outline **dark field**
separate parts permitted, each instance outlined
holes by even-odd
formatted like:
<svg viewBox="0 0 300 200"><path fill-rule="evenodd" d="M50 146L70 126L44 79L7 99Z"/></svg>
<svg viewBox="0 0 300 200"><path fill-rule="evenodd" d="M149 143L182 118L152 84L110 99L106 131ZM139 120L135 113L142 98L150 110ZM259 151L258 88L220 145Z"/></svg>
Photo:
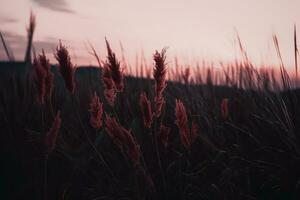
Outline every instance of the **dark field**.
<svg viewBox="0 0 300 200"><path fill-rule="evenodd" d="M79 68L75 71L75 90L73 95L66 87L64 81L56 66L52 66L51 70L54 74L52 95L41 104L37 100L38 91L34 66L23 63L0 63L0 116L1 148L0 187L1 199L52 199L71 200L82 199L89 200L112 199L208 199L300 199L300 109L299 105L300 91L287 88L283 90L271 90L266 86L259 89L244 88L235 86L216 86L208 79L201 84L169 82L162 94L165 100L160 117L154 116L150 127L145 127L140 102L140 93L145 92L154 111L155 79L124 77L124 91L117 93L114 106L109 105L104 95L105 88L101 79L104 68L93 67ZM97 130L91 126L91 101L95 92L103 103L102 126ZM110 136L108 118L115 118L118 126L125 127L114 131L122 130L132 136L133 140L128 140L128 144L118 144L118 140ZM61 123L53 151L45 150L45 134L51 132L55 117L60 110ZM180 129L176 99L181 100L186 110L188 120L182 119L182 125L188 129ZM191 133L195 131L196 137L188 142L183 139L184 130ZM168 135L162 135L161 124L171 129ZM257 86L257 82L253 82L253 86Z"/></svg>

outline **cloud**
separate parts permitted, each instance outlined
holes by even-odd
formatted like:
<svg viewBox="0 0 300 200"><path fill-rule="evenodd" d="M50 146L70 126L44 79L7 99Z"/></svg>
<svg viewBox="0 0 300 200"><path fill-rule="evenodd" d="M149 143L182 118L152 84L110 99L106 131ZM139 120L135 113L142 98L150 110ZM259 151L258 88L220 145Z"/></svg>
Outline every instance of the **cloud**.
<svg viewBox="0 0 300 200"><path fill-rule="evenodd" d="M70 13L75 13L75 11L71 10L69 7L68 3L64 0L30 0L32 1L38 5L38 6L46 8L54 11Z"/></svg>
<svg viewBox="0 0 300 200"><path fill-rule="evenodd" d="M14 55L15 60L19 61L24 60L26 47L27 43L27 39L25 35L23 35L8 31L4 31L0 33L2 33L6 43L9 48L10 52ZM54 55L55 49L59 43L59 39L52 37L45 37L41 40L34 39L33 41L33 45L36 53L39 54L43 51L41 50L44 49L46 55L49 59L51 63L57 63L57 62L54 57ZM72 60L74 63L83 64L85 65L90 64L90 65L95 64L95 60L92 56L81 51L77 51L74 47L67 45L68 48L71 49L71 54ZM3 48L2 42L0 40L0 61L7 60L9 60L8 59ZM70 44L71 42L72 41L66 40L61 40L63 44Z"/></svg>
<svg viewBox="0 0 300 200"><path fill-rule="evenodd" d="M5 41L10 48L11 52L15 55L14 56L17 60L21 60L24 59L27 42L26 36L7 31L3 31L5 32L2 32ZM35 49L36 52L39 53L44 49L46 54L47 54L52 57L53 57L53 53L55 49L55 48L58 44L58 40L54 39L50 40L35 40L33 41L33 45ZM6 55L3 54L2 43L0 45L0 52L2 52L0 55L0 60L5 59Z"/></svg>

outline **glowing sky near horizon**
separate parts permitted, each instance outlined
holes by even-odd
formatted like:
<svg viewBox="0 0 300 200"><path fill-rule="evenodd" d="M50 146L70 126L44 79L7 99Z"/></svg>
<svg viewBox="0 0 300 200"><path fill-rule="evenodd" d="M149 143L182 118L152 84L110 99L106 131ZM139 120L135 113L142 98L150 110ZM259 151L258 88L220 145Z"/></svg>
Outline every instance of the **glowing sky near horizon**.
<svg viewBox="0 0 300 200"><path fill-rule="evenodd" d="M34 38L38 50L43 47L49 53L53 51L60 38L70 49L74 62L78 64L95 64L95 60L88 52L88 42L92 43L103 59L105 55L104 37L106 36L120 57L120 50L119 41L121 41L125 49L125 56L134 65L135 55L143 50L147 59L151 59L153 51L168 46L168 58L171 62L176 54L183 64L203 59L213 61L229 61L240 56L235 40L235 31L237 30L247 51L250 58L256 63L278 63L272 39L273 32L278 35L284 62L288 65L293 65L293 24L300 26L300 0L294 0L156 0L125 0L119 1L111 0L0 0L0 29L4 34L17 58L23 58L24 42L30 10L37 16L37 26ZM6 57L0 44L0 60Z"/></svg>

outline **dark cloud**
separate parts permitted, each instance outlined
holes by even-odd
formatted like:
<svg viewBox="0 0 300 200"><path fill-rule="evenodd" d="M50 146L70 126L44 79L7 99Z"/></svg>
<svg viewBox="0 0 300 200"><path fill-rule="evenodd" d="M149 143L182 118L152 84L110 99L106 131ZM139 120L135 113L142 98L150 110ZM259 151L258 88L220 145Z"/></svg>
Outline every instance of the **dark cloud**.
<svg viewBox="0 0 300 200"><path fill-rule="evenodd" d="M70 13L75 13L75 11L71 10L69 7L68 3L64 0L30 0L32 1L41 7L42 7L55 11Z"/></svg>
<svg viewBox="0 0 300 200"><path fill-rule="evenodd" d="M27 42L26 36L21 35L13 33L14 32L3 31L5 32L2 32L4 38L11 51L14 55L14 57L18 60L20 60L24 59ZM48 53L51 58L58 43L58 40L54 39L51 40L35 40L33 41L33 45L37 53L39 53L44 49L46 53L47 55ZM3 47L1 42L0 47L0 60L6 58L6 55L2 52L4 52Z"/></svg>

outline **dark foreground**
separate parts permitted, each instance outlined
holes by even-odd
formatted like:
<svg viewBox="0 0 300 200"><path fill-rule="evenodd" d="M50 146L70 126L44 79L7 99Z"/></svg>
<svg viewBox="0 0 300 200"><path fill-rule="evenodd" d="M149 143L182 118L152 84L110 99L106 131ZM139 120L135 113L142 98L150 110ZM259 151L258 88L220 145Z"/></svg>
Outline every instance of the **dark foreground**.
<svg viewBox="0 0 300 200"><path fill-rule="evenodd" d="M164 93L166 103L161 117L154 122L156 126L149 129L144 127L139 102L140 92L145 91L151 99L153 95L153 80L126 77L124 92L117 95L116 105L112 108L107 104L103 95L104 88L100 79L100 70L96 68L84 68L76 71L76 90L73 96L68 93L60 76L55 70L54 88L51 100L46 101L45 106L41 107L36 101L36 88L30 74L23 64L19 64L15 73L8 67L1 67L0 84L0 139L1 143L0 186L0 199L43 199L45 190L45 160L43 135L51 127L56 113L61 110L62 125L56 143L55 149L49 156L46 169L47 173L47 199L79 200L120 199L247 199L300 199L300 92L296 90L281 92L243 90L234 88L206 85L187 85L169 82ZM89 123L90 114L89 109L91 98L95 91L99 95L106 113L117 118L120 124L127 129L131 129L133 136L140 146L142 157L140 167L136 167L124 156L106 133L105 126L96 131ZM198 136L190 151L186 150L181 143L179 130L175 123L175 99L179 99L185 104L190 124L193 120L199 127ZM171 128L167 147L160 143L157 144L161 163L159 164L153 142L153 132L157 131L158 124L163 123ZM225 119L221 116L220 105L223 98L228 98L229 117Z"/></svg>

